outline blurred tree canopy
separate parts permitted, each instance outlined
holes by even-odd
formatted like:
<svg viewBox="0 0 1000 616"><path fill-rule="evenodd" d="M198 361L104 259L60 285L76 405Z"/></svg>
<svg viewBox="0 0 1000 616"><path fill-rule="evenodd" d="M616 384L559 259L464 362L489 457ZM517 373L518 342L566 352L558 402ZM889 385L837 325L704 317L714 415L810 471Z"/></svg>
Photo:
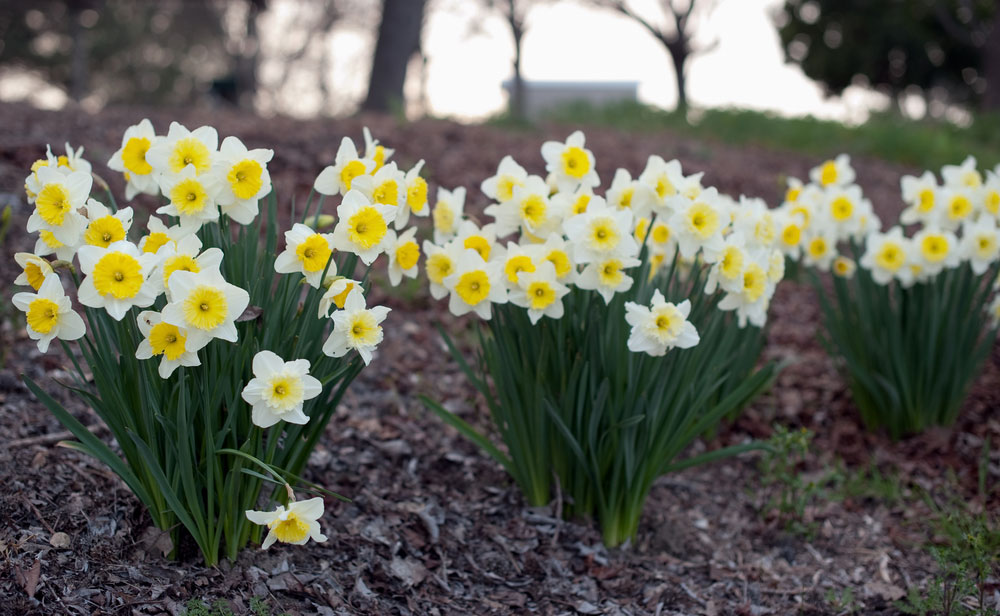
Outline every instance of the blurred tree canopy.
<svg viewBox="0 0 1000 616"><path fill-rule="evenodd" d="M800 64L806 75L822 84L829 94L840 94L859 77L898 100L903 92L918 87L926 98L932 91L949 103L974 104L981 100L992 101L993 96L986 96L988 87L1000 89L1000 83L989 83L988 75L999 69L989 57L995 57L996 46L1000 44L1000 31L994 32L1000 13L994 0L787 0L775 18L787 61Z"/></svg>
<svg viewBox="0 0 1000 616"><path fill-rule="evenodd" d="M226 19L232 19L231 5L221 1L196 2L181 0L6 0L0 4L0 65L27 70L64 89L75 101L93 93L106 103L121 102L168 104L188 103L221 83L223 97L232 96L233 82L248 79L227 33ZM250 24L266 3L262 0L249 0L244 6L244 17Z"/></svg>

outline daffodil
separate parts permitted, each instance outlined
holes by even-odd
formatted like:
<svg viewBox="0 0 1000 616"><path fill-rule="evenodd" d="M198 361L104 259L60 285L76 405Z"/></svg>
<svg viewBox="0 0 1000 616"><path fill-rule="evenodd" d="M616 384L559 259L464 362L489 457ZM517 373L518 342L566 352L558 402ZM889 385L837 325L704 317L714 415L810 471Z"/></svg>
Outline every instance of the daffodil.
<svg viewBox="0 0 1000 616"><path fill-rule="evenodd" d="M928 276L932 276L947 268L958 266L961 257L958 248L958 240L952 232L934 227L923 227L912 238L913 251L921 268L921 272Z"/></svg>
<svg viewBox="0 0 1000 616"><path fill-rule="evenodd" d="M389 307L377 306L367 309L365 299L360 289L356 287L348 295L343 309L334 312L331 316L333 323L333 330L322 348L324 354L333 357L341 357L351 350L357 351L366 365L371 362L374 350L383 339L382 323L390 311Z"/></svg>
<svg viewBox="0 0 1000 616"><path fill-rule="evenodd" d="M140 252L136 246L125 240L121 240L106 247L96 246L83 246L77 251L81 270L86 276L78 289L78 299L82 305L94 308L104 308L113 319L120 321L133 306L143 308L150 306L155 300L158 294L155 286L150 284L148 279L157 261L156 255Z"/></svg>
<svg viewBox="0 0 1000 616"><path fill-rule="evenodd" d="M140 238L137 247L144 253L156 254L165 247L176 247L176 243L183 238L194 233L195 229L191 227L185 227L179 224L168 227L158 218L154 216L150 216L147 222L147 234Z"/></svg>
<svg viewBox="0 0 1000 616"><path fill-rule="evenodd" d="M318 313L318 318L325 318L329 316L330 309L335 306L339 309L345 308L347 298L353 289L361 289L361 282L341 276L334 276L324 283L327 287L319 302Z"/></svg>
<svg viewBox="0 0 1000 616"><path fill-rule="evenodd" d="M53 272L50 262L39 256L29 253L21 252L14 255L15 261L22 271L14 281L14 285L29 286L37 292L47 276Z"/></svg>
<svg viewBox="0 0 1000 616"><path fill-rule="evenodd" d="M565 285L575 284L577 274L576 265L572 259L570 243L566 241L560 233L552 233L546 238L545 242L534 246L539 258L552 263L554 267L557 281Z"/></svg>
<svg viewBox="0 0 1000 616"><path fill-rule="evenodd" d="M460 223L463 217L466 195L466 188L458 187L451 191L439 186L437 193L437 200L433 208L432 217L434 233L433 238L435 243L441 245L455 237Z"/></svg>
<svg viewBox="0 0 1000 616"><path fill-rule="evenodd" d="M279 504L274 512L247 510L245 514L248 520L255 524L267 526L269 530L260 548L267 549L277 541L297 545L303 545L310 539L319 542L325 542L328 538L323 535L317 520L323 513L323 499L318 497L303 501L293 501L289 503L287 508Z"/></svg>
<svg viewBox="0 0 1000 616"><path fill-rule="evenodd" d="M679 195L678 187L682 184L684 180L680 163L676 160L666 161L658 155L650 155L645 168L638 178L639 182L651 190L652 204L653 211L662 216L671 214L674 209L675 197Z"/></svg>
<svg viewBox="0 0 1000 616"><path fill-rule="evenodd" d="M982 184L983 179L977 168L977 163L975 157L970 155L959 165L947 165L942 168L941 173L944 185L948 188L955 188L978 189Z"/></svg>
<svg viewBox="0 0 1000 616"><path fill-rule="evenodd" d="M151 278L151 282L158 292L166 292L169 301L173 296L170 289L169 282L172 275L178 271L185 271L195 273L203 271L219 271L223 257L221 249L213 247L201 252L202 243L197 235L192 234L183 237L175 243L166 244L157 254L158 262Z"/></svg>
<svg viewBox="0 0 1000 616"><path fill-rule="evenodd" d="M802 235L802 261L805 265L815 267L821 271L828 271L833 260L836 256L836 237L831 230L820 227L810 227Z"/></svg>
<svg viewBox="0 0 1000 616"><path fill-rule="evenodd" d="M162 356L158 369L159 376L164 379L169 378L178 367L183 366L192 367L202 365L197 353L187 348L187 331L173 324L163 322L161 314L154 311L144 311L139 313L137 321L140 332L144 338L136 348L135 357L141 360L150 359L156 356Z"/></svg>
<svg viewBox="0 0 1000 616"><path fill-rule="evenodd" d="M304 402L318 396L322 391L322 385L319 380L309 374L310 362L304 358L286 362L276 354L270 351L265 350L257 353L252 360L253 377L241 392L242 399L252 406L252 421L257 427L268 428L281 421L296 424L305 424L309 418L303 412Z"/></svg>
<svg viewBox="0 0 1000 616"><path fill-rule="evenodd" d="M186 348L192 351L200 350L214 338L236 343L238 336L235 321L244 311L249 303L249 295L245 290L227 282L217 270L205 270L199 272L175 271L170 278L171 301L162 309L162 320L183 329L187 332Z"/></svg>
<svg viewBox="0 0 1000 616"><path fill-rule="evenodd" d="M57 274L50 273L45 276L36 293L26 292L18 293L13 296L12 301L16 308L26 313L27 332L30 338L37 341L39 351L45 353L53 339L74 340L81 338L87 332L82 318L72 310L72 300L66 296L61 282Z"/></svg>
<svg viewBox="0 0 1000 616"><path fill-rule="evenodd" d="M376 171L389 161L395 150L390 148L385 148L378 140L373 138L367 126L363 128L363 136L365 143L365 149L364 158L374 161L374 166L372 172Z"/></svg>
<svg viewBox="0 0 1000 616"><path fill-rule="evenodd" d="M585 148L585 135L580 131L575 131L563 142L549 141L542 144L541 152L546 164L546 170L553 175L557 186L562 191L571 191L580 185L592 187L597 186L600 182L595 167L594 156L591 151Z"/></svg>
<svg viewBox="0 0 1000 616"><path fill-rule="evenodd" d="M681 255L689 259L694 257L700 249L711 259L723 248L723 233L730 221L728 213L719 199L715 188L709 188L693 200L678 208L668 221L670 228L676 236Z"/></svg>
<svg viewBox="0 0 1000 616"><path fill-rule="evenodd" d="M981 215L988 216L1000 221L1000 174L993 171L987 171L981 194L980 209Z"/></svg>
<svg viewBox="0 0 1000 616"><path fill-rule="evenodd" d="M589 208L592 203L605 202L604 198L594 194L593 189L587 186L581 186L573 191L565 191L557 192L549 197L554 220L563 220L567 217L583 213Z"/></svg>
<svg viewBox="0 0 1000 616"><path fill-rule="evenodd" d="M753 249L763 249L768 250L774 246L778 238L777 220L775 214L762 199L741 196L739 202L729 210L731 214L733 231L744 235L747 246Z"/></svg>
<svg viewBox="0 0 1000 616"><path fill-rule="evenodd" d="M334 251L334 235L318 233L302 223L295 223L291 229L285 232L285 250L275 258L275 271L279 273L299 273L305 276L307 283L316 288L320 288L324 271ZM328 273L336 274L336 268L334 263L330 263Z"/></svg>
<svg viewBox="0 0 1000 616"><path fill-rule="evenodd" d="M624 270L638 266L642 263L638 259L629 257L610 257L587 264L577 278L576 286L581 289L598 291L606 303L610 303L615 293L624 292L630 289L634 281Z"/></svg>
<svg viewBox="0 0 1000 616"><path fill-rule="evenodd" d="M573 247L573 258L576 263L584 264L605 260L614 257L633 257L639 254L639 246L631 232L633 217L632 211L628 209L617 209L606 206L595 205L588 208L586 212L568 218L562 225L567 238Z"/></svg>
<svg viewBox="0 0 1000 616"><path fill-rule="evenodd" d="M987 308L987 311L990 316L991 327L995 329L1000 327L1000 295L996 295Z"/></svg>
<svg viewBox="0 0 1000 616"><path fill-rule="evenodd" d="M895 226L885 233L876 232L869 235L865 243L865 252L860 260L860 265L870 272L872 279L879 284L886 285L895 277L905 286L912 284L914 274L911 265L916 261L912 255L912 242L903 235L902 227Z"/></svg>
<svg viewBox="0 0 1000 616"><path fill-rule="evenodd" d="M87 225L83 234L83 241L86 245L106 247L115 242L125 240L133 220L133 212L131 207L125 207L113 213L105 206L95 199L88 199L86 206Z"/></svg>
<svg viewBox="0 0 1000 616"><path fill-rule="evenodd" d="M356 254L366 265L370 265L384 250L388 227L396 215L396 206L371 202L360 190L348 190L337 210L338 221L333 233L333 247L338 250Z"/></svg>
<svg viewBox="0 0 1000 616"><path fill-rule="evenodd" d="M68 262L72 261L82 241L82 235L74 242L69 244L65 244L59 241L51 231L43 229L39 231L39 236L34 247L34 253L40 257L54 254L58 260Z"/></svg>
<svg viewBox="0 0 1000 616"><path fill-rule="evenodd" d="M569 288L557 281L555 268L550 261L544 261L530 271L523 271L518 274L516 283L510 288L509 301L526 309L531 323L534 324L543 316L555 319L561 319L564 313L562 298L569 293Z"/></svg>
<svg viewBox="0 0 1000 616"><path fill-rule="evenodd" d="M926 225L937 226L947 230L956 231L964 222L973 220L979 209L978 204L978 191L962 186L943 188L938 195L940 206L936 212L937 216L923 221Z"/></svg>
<svg viewBox="0 0 1000 616"><path fill-rule="evenodd" d="M837 277L848 279L852 278L856 270L857 266L854 260L843 256L838 256L833 259L831 270Z"/></svg>
<svg viewBox="0 0 1000 616"><path fill-rule="evenodd" d="M433 299L440 299L446 296L449 292L444 283L445 279L455 272L460 258L465 249L460 242L452 241L441 246L426 240L423 244L423 251L425 255L425 269L429 284L429 290Z"/></svg>
<svg viewBox="0 0 1000 616"><path fill-rule="evenodd" d="M35 200L35 208L27 222L26 228L28 232L49 232L54 239L64 245L78 245L87 219L78 211L86 204L92 185L91 174L80 171L76 171L65 174L47 165L37 170L39 188Z"/></svg>
<svg viewBox="0 0 1000 616"><path fill-rule="evenodd" d="M652 356L662 356L672 348L687 349L695 346L701 341L694 325L687 320L691 307L690 300L685 300L679 304L667 302L658 288L654 293L649 307L633 302L625 302L626 313L625 318L631 329L627 345L631 352L644 352Z"/></svg>
<svg viewBox="0 0 1000 616"><path fill-rule="evenodd" d="M375 163L372 159L360 157L352 140L345 136L341 142L333 165L325 167L317 177L314 183L315 190L321 194L329 196L341 194L346 195L351 189L355 178L369 174L375 167Z"/></svg>
<svg viewBox="0 0 1000 616"><path fill-rule="evenodd" d="M271 149L259 149L249 150L238 138L230 136L224 139L205 180L205 184L211 193L212 200L220 206L222 213L241 225L249 225L259 213L259 200L271 192L271 181L267 166L274 154Z"/></svg>
<svg viewBox="0 0 1000 616"><path fill-rule="evenodd" d="M394 162L390 162L371 174L356 177L352 184L351 189L360 191L370 201L374 204L392 206L396 212L395 216L398 216L400 212L399 208L405 206L406 195L405 176L397 167ZM409 213L406 209L407 221Z"/></svg>
<svg viewBox="0 0 1000 616"><path fill-rule="evenodd" d="M902 177L900 183L902 198L907 207L900 213L900 222L905 225L913 224L918 222L926 224L931 221L937 212L939 188L933 172L926 171L919 177L906 175Z"/></svg>
<svg viewBox="0 0 1000 616"><path fill-rule="evenodd" d="M215 128L208 126L203 126L191 131L177 122L172 122L165 137L156 140L145 153L145 160L152 168L154 173L170 176L176 176L189 166L193 167L195 175L199 176L208 172L211 168L218 145L218 134ZM173 199L169 192L163 191L164 196ZM161 180L160 185L162 190L163 184Z"/></svg>
<svg viewBox="0 0 1000 616"><path fill-rule="evenodd" d="M519 276L523 273L531 273L536 271L536 262L541 262L539 246L528 244L522 246L513 242L508 242L503 259L503 268L504 280L510 289L517 286Z"/></svg>
<svg viewBox="0 0 1000 616"><path fill-rule="evenodd" d="M1000 232L994 219L985 215L975 222L968 222L963 226L962 237L959 243L959 255L964 260L968 260L975 274L982 275L997 259L1000 254Z"/></svg>
<svg viewBox="0 0 1000 616"><path fill-rule="evenodd" d="M613 207L620 209L631 209L635 217L645 217L651 214L654 197L653 188L637 179L633 180L630 174L627 170L619 168L615 174L606 195L606 201Z"/></svg>
<svg viewBox="0 0 1000 616"><path fill-rule="evenodd" d="M425 161L421 160L412 168L405 173L404 180L405 198L400 205L394 224L397 230L402 229L408 222L410 213L418 217L424 217L428 216L430 209L428 205L428 188L427 181L419 175Z"/></svg>
<svg viewBox="0 0 1000 616"><path fill-rule="evenodd" d="M496 174L484 180L481 184L481 191L489 198L498 202L503 202L511 200L513 196L513 187L524 184L528 176L526 170L517 163L511 156L507 155L500 161Z"/></svg>
<svg viewBox="0 0 1000 616"><path fill-rule="evenodd" d="M462 249L473 249L486 261L496 260L499 254L503 251L501 245L496 241L498 234L494 223L489 223L480 227L470 220L464 220L460 223L456 238L452 240Z"/></svg>
<svg viewBox="0 0 1000 616"><path fill-rule="evenodd" d="M779 209L775 215L776 243L777 248L790 258L796 261L800 258L804 226L801 216L792 213L787 209Z"/></svg>
<svg viewBox="0 0 1000 616"><path fill-rule="evenodd" d="M46 167L63 175L70 173L69 167L60 167L56 158L51 152L51 148L47 148L46 154L46 158L34 161L30 169L31 171L24 181L24 186L27 202L33 205L42 186L38 176L38 170Z"/></svg>
<svg viewBox="0 0 1000 616"><path fill-rule="evenodd" d="M742 233L736 232L726 237L724 247L720 252L719 258L714 263L709 272L704 290L706 294L713 294L720 285L725 291L734 292L738 290L742 284L742 274L745 266L751 259L747 251L745 238Z"/></svg>
<svg viewBox="0 0 1000 616"><path fill-rule="evenodd" d="M790 207L798 202L803 192L803 182L797 178L790 176L786 178L786 188L783 201L780 207Z"/></svg>
<svg viewBox="0 0 1000 616"><path fill-rule="evenodd" d="M850 164L850 157L845 154L840 154L835 159L826 161L810 171L810 179L821 187L840 186L844 186L852 184L856 178L855 173Z"/></svg>
<svg viewBox="0 0 1000 616"><path fill-rule="evenodd" d="M156 134L153 126L149 119L143 119L137 124L127 128L122 139L121 146L112 156L107 163L108 167L115 171L122 172L126 180L126 186L125 191L126 199L130 200L140 193L154 195L158 193L159 187L153 167L146 159L146 155L159 138Z"/></svg>
<svg viewBox="0 0 1000 616"><path fill-rule="evenodd" d="M717 305L720 310L735 310L739 327L745 327L748 321L758 327L763 327L766 321L766 314L770 299L773 294L774 286L768 275L769 264L752 260L744 266L737 289L728 292Z"/></svg>
<svg viewBox="0 0 1000 616"><path fill-rule="evenodd" d="M162 174L159 179L160 188L164 196L170 200L168 204L157 209L156 213L179 217L180 225L196 230L204 223L218 220L219 210L213 196L213 192L205 182L210 176L199 176L195 165L188 165L175 174Z"/></svg>
<svg viewBox="0 0 1000 616"><path fill-rule="evenodd" d="M491 317L491 305L507 303L507 290L502 278L503 274L500 263L495 261L486 262L475 249L466 248L457 260L452 274L443 279L443 285L450 291L449 311L457 317L474 311L480 318L488 321Z"/></svg>
<svg viewBox="0 0 1000 616"><path fill-rule="evenodd" d="M489 206L483 210L485 214L494 218L497 236L503 237L515 232L520 229L524 232L535 232L548 222L551 227L552 214L548 187L540 176L533 175L525 178L523 182L513 186L510 198Z"/></svg>
<svg viewBox="0 0 1000 616"><path fill-rule="evenodd" d="M420 248L415 238L417 227L412 227L406 231L398 235L392 230L388 231L387 248L387 255L389 259L388 270L389 281L392 286L398 286L404 277L415 278L418 272L418 263L420 255Z"/></svg>
<svg viewBox="0 0 1000 616"><path fill-rule="evenodd" d="M92 174L92 166L90 162L83 158L84 146L75 149L66 141L64 144L66 155L57 157L57 162L58 166L67 168L71 171L79 171L88 174Z"/></svg>

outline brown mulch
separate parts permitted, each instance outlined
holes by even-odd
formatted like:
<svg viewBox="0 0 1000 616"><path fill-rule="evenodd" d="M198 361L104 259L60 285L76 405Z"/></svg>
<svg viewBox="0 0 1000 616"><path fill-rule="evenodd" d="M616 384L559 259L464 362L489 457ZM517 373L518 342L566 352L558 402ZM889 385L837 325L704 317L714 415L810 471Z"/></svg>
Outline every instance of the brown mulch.
<svg viewBox="0 0 1000 616"><path fill-rule="evenodd" d="M757 456L749 455L660 478L649 497L636 544L608 551L587 521L560 521L555 506L529 509L500 467L423 408L416 395L426 393L480 426L489 420L434 330L447 311L425 296L385 295L392 308L377 358L354 384L309 463L308 478L354 499L350 505L331 500L322 522L328 543L245 551L236 562L209 569L192 560L172 563L159 553L150 520L120 481L90 458L56 445L64 429L21 384L20 373L37 379L102 436L96 417L53 382L67 375L64 357L42 354L0 307L0 596L0 614L181 614L188 599L227 599L237 614L247 613L252 596L291 614L851 614L830 598L850 588L857 614L896 614L893 601L909 588L924 588L935 567L925 549L930 511L915 493L969 500L972 507L998 508L998 492L982 503L975 490L984 440L1000 443L1000 353L995 351L969 397L958 424L897 443L863 428L832 362L817 343L818 306L808 285L784 282L773 303L766 357L792 360L772 389L702 449L768 437L775 422L815 431L814 454L800 470L820 476L841 461L851 473L873 467L898 475L909 497L897 503L874 498L816 499L804 511L811 533L791 532L765 505L772 492L761 485ZM473 207L485 204L477 186L507 153L533 172L542 171L541 141L564 137L573 127L546 127L533 133L428 120L402 124L382 116L306 121L255 118L225 110L115 109L92 115L81 111L45 112L18 105L0 105L0 194L20 194L26 170L48 143L84 145L97 173L110 177L103 164L118 146L124 127L148 116L162 133L174 118L191 128L207 123L254 146L275 149L272 172L277 189L304 196L320 168L331 161L343 134L360 141L363 124L395 151L403 169L424 157L431 188L467 186ZM787 152L700 142L661 132L634 134L588 128L586 145L593 150L606 185L617 166L638 174L650 153L681 160L686 172L705 171L704 182L732 195L761 196L773 205L781 193L784 173L803 178L817 161ZM882 161L855 159L860 183L886 221L896 217L899 175L917 171ZM17 275L11 254L33 246L21 230L29 212L22 202L0 259L0 289ZM988 486L1000 480L1000 453L995 448L986 467Z"/></svg>

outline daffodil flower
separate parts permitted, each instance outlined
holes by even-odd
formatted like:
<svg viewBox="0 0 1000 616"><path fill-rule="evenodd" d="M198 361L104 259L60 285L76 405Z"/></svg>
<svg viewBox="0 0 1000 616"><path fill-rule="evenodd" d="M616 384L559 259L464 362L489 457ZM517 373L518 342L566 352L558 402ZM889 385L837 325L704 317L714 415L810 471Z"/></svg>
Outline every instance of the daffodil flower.
<svg viewBox="0 0 1000 616"><path fill-rule="evenodd" d="M308 500L290 502L287 507L280 505L272 512L249 510L245 512L247 519L255 524L268 526L269 531L260 548L266 550L277 541L296 545L303 545L310 539L319 542L325 542L327 538L321 531L318 520L322 515L324 510L322 497L316 497Z"/></svg>
<svg viewBox="0 0 1000 616"><path fill-rule="evenodd" d="M336 267L333 262L327 267L334 250L332 234L317 233L304 224L296 223L291 229L285 232L286 249L275 258L275 271L279 273L300 273L305 276L307 282L315 288L319 288L321 284L324 270L328 270L328 275L336 275Z"/></svg>
<svg viewBox="0 0 1000 616"><path fill-rule="evenodd" d="M30 338L37 341L40 352L45 353L53 339L74 340L81 338L86 333L86 327L81 317L72 310L72 303L65 293L58 275L50 272L44 279L36 293L25 292L14 294L12 301L16 308L26 313L27 332Z"/></svg>
<svg viewBox="0 0 1000 616"><path fill-rule="evenodd" d="M652 356L662 356L672 348L686 349L696 346L699 342L699 335L694 325L687 320L691 307L690 300L685 300L679 304L667 303L658 288L654 293L650 307L631 302L625 302L626 320L631 327L630 335L627 344L629 350L633 352L644 352Z"/></svg>
<svg viewBox="0 0 1000 616"><path fill-rule="evenodd" d="M319 380L309 374L310 364L309 360L301 359L285 362L277 354L265 350L257 353L253 358L252 367L254 378L250 380L241 392L242 399L252 406L252 422L259 427L268 428L281 421L296 424L305 424L309 418L303 412L304 402L318 396L322 391L322 386Z"/></svg>
<svg viewBox="0 0 1000 616"><path fill-rule="evenodd" d="M161 313L153 311L142 311L137 317L137 325L144 338L136 348L135 357L141 360L149 359L155 356L162 356L157 372L161 378L168 379L179 366L193 367L201 365L198 355L187 347L188 334L186 330L170 323L163 322Z"/></svg>
<svg viewBox="0 0 1000 616"><path fill-rule="evenodd" d="M110 169L123 173L127 183L125 191L126 199L130 200L140 193L154 195L158 193L159 187L153 167L146 159L147 153L159 139L150 120L144 118L138 124L128 127L123 136L120 148L112 155L107 164Z"/></svg>
<svg viewBox="0 0 1000 616"><path fill-rule="evenodd" d="M150 306L158 295L156 288L147 281L157 261L156 254L140 253L136 246L125 240L120 240L105 247L97 246L82 246L78 253L81 271L86 275L78 291L78 300L85 306L105 309L113 319L120 321L132 306L143 308Z"/></svg>
<svg viewBox="0 0 1000 616"><path fill-rule="evenodd" d="M341 357L351 350L357 351L367 366L371 362L373 351L383 339L383 332L380 324L391 310L387 307L379 306L366 309L366 303L360 289L356 287L347 296L343 310L335 311L331 317L335 327L321 349L325 354L332 357Z"/></svg>

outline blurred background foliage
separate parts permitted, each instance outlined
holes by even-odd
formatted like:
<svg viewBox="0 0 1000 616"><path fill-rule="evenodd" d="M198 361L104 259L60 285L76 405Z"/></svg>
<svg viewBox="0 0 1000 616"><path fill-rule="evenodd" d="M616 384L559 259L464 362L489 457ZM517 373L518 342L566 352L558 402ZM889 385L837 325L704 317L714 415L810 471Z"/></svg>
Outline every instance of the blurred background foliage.
<svg viewBox="0 0 1000 616"><path fill-rule="evenodd" d="M532 12L559 4L627 19L656 41L674 71L656 77L674 84L679 94L674 111L633 103L601 109L574 104L547 119L615 125L621 128L659 126L729 141L755 142L810 151L843 142L845 149L928 166L958 161L962 151L976 154L984 163L997 160L1000 140L1000 4L995 0L764 0L786 63L798 66L832 98L855 86L886 95L887 106L858 128L813 118L787 118L778 113L686 106L691 58L713 51L720 41L710 22L744 0L6 0L0 4L0 85L11 76L27 77L60 94L64 104L97 108L115 104L180 105L234 105L260 114L287 113L308 100L315 114L348 114L361 110L413 115L428 114L427 89L429 19L436 14L458 15L459 41L481 35L493 24L492 45L511 58L508 110L495 122L509 126L530 126L524 115L523 41L533 25ZM567 50L533 45L528 53L567 54ZM452 75L449 85L459 97L463 91L463 75ZM352 88L341 87L331 74L350 74Z"/></svg>

